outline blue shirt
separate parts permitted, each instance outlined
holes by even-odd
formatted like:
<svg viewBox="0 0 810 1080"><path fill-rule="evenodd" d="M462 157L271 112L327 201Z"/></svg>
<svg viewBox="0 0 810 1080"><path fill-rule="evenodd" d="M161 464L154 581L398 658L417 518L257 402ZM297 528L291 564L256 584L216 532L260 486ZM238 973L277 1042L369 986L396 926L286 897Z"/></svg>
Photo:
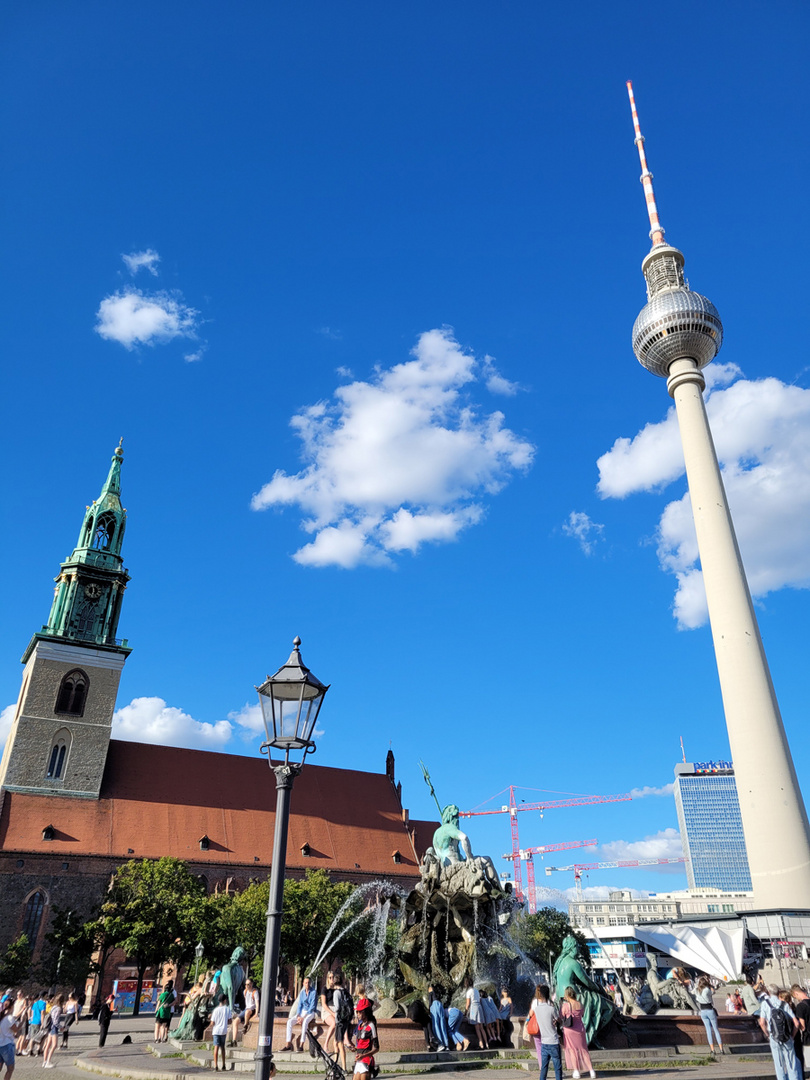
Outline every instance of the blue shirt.
<svg viewBox="0 0 810 1080"><path fill-rule="evenodd" d="M43 999L38 999L31 1005L31 1023L35 1025L41 1025L42 1021L42 1016L46 1007L46 1001Z"/></svg>
<svg viewBox="0 0 810 1080"><path fill-rule="evenodd" d="M317 990L315 986L311 986L308 992L302 989L297 999L293 1015L298 1015L305 1016L306 1014L315 1012L317 1003Z"/></svg>

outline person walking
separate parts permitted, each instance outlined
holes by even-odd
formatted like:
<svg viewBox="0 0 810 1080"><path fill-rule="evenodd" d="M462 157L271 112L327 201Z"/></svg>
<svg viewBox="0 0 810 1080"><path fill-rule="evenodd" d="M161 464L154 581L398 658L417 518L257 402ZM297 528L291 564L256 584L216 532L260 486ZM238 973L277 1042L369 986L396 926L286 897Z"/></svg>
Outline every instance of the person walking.
<svg viewBox="0 0 810 1080"><path fill-rule="evenodd" d="M337 1054L342 1068L346 1072L346 1050L349 1040L354 1011L351 997L347 989L343 985L343 976L338 971L333 978L333 994L332 1005L336 1020L335 1029L335 1041Z"/></svg>
<svg viewBox="0 0 810 1080"><path fill-rule="evenodd" d="M540 1080L547 1080L549 1064L553 1064L555 1076L555 1080L562 1080L562 1067L557 1010L551 1005L549 987L544 984L536 986L535 995L529 1012L535 1016L538 1027L538 1034L533 1037L540 1069Z"/></svg>
<svg viewBox="0 0 810 1080"><path fill-rule="evenodd" d="M579 1080L581 1073L587 1071L592 1079L596 1076L587 1047L587 1036L582 1019L584 1010L582 1004L577 1000L574 988L570 986L565 989L564 999L559 1010L564 1028L564 1049L567 1068L572 1070L572 1080ZM566 1019L570 1019L570 1024L565 1023Z"/></svg>
<svg viewBox="0 0 810 1080"><path fill-rule="evenodd" d="M721 1055L723 1052L723 1046L717 1019L717 1013L713 1003L713 993L709 979L705 976L700 979L698 983L696 1000L699 1008L699 1013L705 1028L711 1052L715 1054L715 1041Z"/></svg>
<svg viewBox="0 0 810 1080"><path fill-rule="evenodd" d="M20 1018L13 1015L13 1004L9 996L0 1006L0 1071L5 1066L5 1080L11 1080L15 1067L15 1039L21 1023Z"/></svg>
<svg viewBox="0 0 810 1080"><path fill-rule="evenodd" d="M800 1070L794 1047L794 1037L801 1028L790 1006L779 998L780 988L775 985L768 985L766 989L766 995L761 999L759 1023L761 1029L769 1041L777 1080L803 1080L803 1074Z"/></svg>
<svg viewBox="0 0 810 1080"><path fill-rule="evenodd" d="M228 1031L228 1024L231 1016L231 1012L227 1004L227 997L223 994L219 994L218 1004L211 1014L213 1045L213 1067L215 1071L219 1068L218 1063L220 1050L222 1058L222 1071L226 1071L226 1049L225 1045Z"/></svg>
<svg viewBox="0 0 810 1080"><path fill-rule="evenodd" d="M52 1060L62 1028L64 1021L64 996L59 994L52 999L49 1010L46 1015L46 1019L49 1025L44 1044L44 1053L43 1068L53 1068Z"/></svg>
<svg viewBox="0 0 810 1080"><path fill-rule="evenodd" d="M289 1051L293 1049L293 1029L297 1022L301 1024L300 1048L303 1050L306 1043L306 1034L311 1023L317 1016L317 990L309 978L305 977L302 984L302 988L290 1012L286 1027L286 1042L283 1051Z"/></svg>
<svg viewBox="0 0 810 1080"><path fill-rule="evenodd" d="M155 1042L167 1042L172 1015L174 1002L177 996L172 979L169 979L164 986L162 991L157 1000L155 1016L155 1032L154 1036Z"/></svg>
<svg viewBox="0 0 810 1080"><path fill-rule="evenodd" d="M115 1012L115 999L113 994L109 994L105 1000L100 1006L98 1015L99 1031L99 1039L98 1046L102 1048L105 1044L111 1020Z"/></svg>
<svg viewBox="0 0 810 1080"><path fill-rule="evenodd" d="M65 1008L62 1026L61 1048L68 1048L69 1030L76 1021L78 1003L75 989L69 996Z"/></svg>
<svg viewBox="0 0 810 1080"><path fill-rule="evenodd" d="M364 998L358 1004L358 1023L355 1034L355 1040L357 1052L353 1076L362 1077L368 1076L369 1080L374 1080L379 1071L374 1056L379 1050L379 1042L377 1029L370 1002ZM363 1002L365 1007L360 1008Z"/></svg>
<svg viewBox="0 0 810 1080"><path fill-rule="evenodd" d="M794 1047L802 1075L805 1067L805 1053L804 1048L810 1040L810 998L805 990L799 984L795 984L790 987L793 1003L792 1008L796 1019L799 1025L799 1030L794 1037Z"/></svg>
<svg viewBox="0 0 810 1080"><path fill-rule="evenodd" d="M12 1010L12 1018L18 1021L16 1043L15 1049L18 1056L22 1054L28 1040L30 1007L33 1001L33 997L19 996Z"/></svg>
<svg viewBox="0 0 810 1080"><path fill-rule="evenodd" d="M43 1051L42 1046L44 1035L43 1025L47 1002L43 993L39 992L32 1000L29 1015L29 1034L28 1043L23 1052L23 1056L42 1056Z"/></svg>

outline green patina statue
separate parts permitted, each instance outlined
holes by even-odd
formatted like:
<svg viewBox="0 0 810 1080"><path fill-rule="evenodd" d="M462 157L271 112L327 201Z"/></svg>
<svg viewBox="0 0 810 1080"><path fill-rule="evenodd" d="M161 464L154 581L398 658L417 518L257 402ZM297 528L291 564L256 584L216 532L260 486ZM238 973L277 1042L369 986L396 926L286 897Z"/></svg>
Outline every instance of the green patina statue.
<svg viewBox="0 0 810 1080"><path fill-rule="evenodd" d="M586 1031L588 1046L598 1045L596 1035L610 1023L617 1011L613 1003L601 988L590 978L577 957L578 943L572 935L567 935L564 940L561 954L554 963L553 976L553 989L559 1003L562 999L568 986L573 987L576 997L584 1007L582 1021Z"/></svg>
<svg viewBox="0 0 810 1080"><path fill-rule="evenodd" d="M444 865L461 861L462 857L466 860L471 860L473 856L469 838L459 827L459 809L455 804L450 804L441 809L441 826L434 832L433 847L436 856L440 861Z"/></svg>
<svg viewBox="0 0 810 1080"><path fill-rule="evenodd" d="M219 983L221 992L227 995L229 1007L233 1012L235 1005L244 1007L243 987L245 982L245 972L242 965L247 958L247 954L241 946L237 946L233 951L229 962L222 966Z"/></svg>

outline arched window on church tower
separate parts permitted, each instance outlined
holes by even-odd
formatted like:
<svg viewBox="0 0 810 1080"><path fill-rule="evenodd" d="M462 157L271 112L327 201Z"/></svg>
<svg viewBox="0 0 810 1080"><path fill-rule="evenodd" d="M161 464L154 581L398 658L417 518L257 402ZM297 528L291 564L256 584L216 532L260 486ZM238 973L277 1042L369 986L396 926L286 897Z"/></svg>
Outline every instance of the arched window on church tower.
<svg viewBox="0 0 810 1080"><path fill-rule="evenodd" d="M96 549L106 550L111 547L113 536L115 529L115 519L113 515L107 514L103 514L97 521L93 545Z"/></svg>
<svg viewBox="0 0 810 1080"><path fill-rule="evenodd" d="M22 931L26 936L29 946L33 949L37 940L42 920L46 900L45 895L41 890L37 890L27 899L24 911Z"/></svg>
<svg viewBox="0 0 810 1080"><path fill-rule="evenodd" d="M89 546L93 536L93 529L94 519L91 514L86 521L84 534L82 540L83 546Z"/></svg>
<svg viewBox="0 0 810 1080"><path fill-rule="evenodd" d="M74 669L64 676L60 685L54 711L58 713L76 716L83 716L89 685L89 680L86 674L80 669Z"/></svg>
<svg viewBox="0 0 810 1080"><path fill-rule="evenodd" d="M46 779L56 780L63 779L66 760L71 741L70 732L63 730L58 733L54 740L49 754L46 775Z"/></svg>

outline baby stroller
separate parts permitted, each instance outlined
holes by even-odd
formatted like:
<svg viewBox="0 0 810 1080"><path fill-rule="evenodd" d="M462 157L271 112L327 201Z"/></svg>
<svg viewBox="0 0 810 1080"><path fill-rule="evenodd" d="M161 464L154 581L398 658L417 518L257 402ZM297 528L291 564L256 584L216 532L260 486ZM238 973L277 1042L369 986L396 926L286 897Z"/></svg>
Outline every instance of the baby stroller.
<svg viewBox="0 0 810 1080"><path fill-rule="evenodd" d="M307 1038L309 1046L310 1054L320 1061L324 1066L326 1080L346 1080L346 1073L340 1065L337 1059L337 1053L334 1057L326 1052L317 1039L310 1031L307 1031Z"/></svg>

